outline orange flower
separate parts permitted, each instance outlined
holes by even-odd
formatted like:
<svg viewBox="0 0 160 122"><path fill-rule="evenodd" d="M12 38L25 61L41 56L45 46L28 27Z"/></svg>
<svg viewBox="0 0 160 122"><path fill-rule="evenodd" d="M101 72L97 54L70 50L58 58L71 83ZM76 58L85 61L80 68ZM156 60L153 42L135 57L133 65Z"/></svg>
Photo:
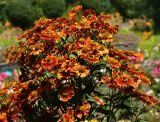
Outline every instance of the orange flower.
<svg viewBox="0 0 160 122"><path fill-rule="evenodd" d="M140 91L131 91L131 94L135 95L133 96L136 97L141 98L139 99L146 103L152 106L153 105L157 104L158 102L158 100L154 98L153 97L148 95L143 92L144 91L138 90Z"/></svg>
<svg viewBox="0 0 160 122"><path fill-rule="evenodd" d="M6 58L7 56L7 62L9 63L13 63L16 59L18 54L15 50L14 52L15 48L12 44L12 46L9 46L11 47L7 49Z"/></svg>
<svg viewBox="0 0 160 122"><path fill-rule="evenodd" d="M88 37L85 41L85 44L84 45L88 48L93 50L93 49L97 50L99 48L99 44L95 42L89 38Z"/></svg>
<svg viewBox="0 0 160 122"><path fill-rule="evenodd" d="M98 63L99 61L100 56L98 55L89 54L86 54L82 55L79 57L90 63Z"/></svg>
<svg viewBox="0 0 160 122"><path fill-rule="evenodd" d="M109 51L106 47L101 45L98 50L99 55L103 56L104 55L108 54L109 52Z"/></svg>
<svg viewBox="0 0 160 122"><path fill-rule="evenodd" d="M98 63L99 61L100 54L102 55L109 52L107 51L109 50L102 48L101 47L103 46L98 46L100 45L96 42L95 42L89 38L88 37L85 41L84 38L80 38L78 41L81 43L83 43L83 45L81 45L81 48L77 49L78 55L79 57L90 63ZM100 49L99 51L97 50Z"/></svg>
<svg viewBox="0 0 160 122"><path fill-rule="evenodd" d="M60 96L59 97L60 101L67 102L69 100L75 95L74 88L70 86L63 88L60 92Z"/></svg>
<svg viewBox="0 0 160 122"><path fill-rule="evenodd" d="M108 39L112 39L112 36L114 35L107 33L109 32L102 32L104 33L99 33L98 38L103 40L103 41ZM107 42L106 40L105 42Z"/></svg>
<svg viewBox="0 0 160 122"><path fill-rule="evenodd" d="M52 67L57 65L58 63L56 56L52 55L48 55L48 57L47 55L45 59L41 61L42 67L45 69L51 69Z"/></svg>
<svg viewBox="0 0 160 122"><path fill-rule="evenodd" d="M35 90L33 91L32 91L28 97L29 102L33 102L34 101L38 98L38 94L36 90Z"/></svg>
<svg viewBox="0 0 160 122"><path fill-rule="evenodd" d="M119 68L121 65L121 63L117 60L111 57L107 57L107 61L111 66L113 68Z"/></svg>
<svg viewBox="0 0 160 122"><path fill-rule="evenodd" d="M156 104L158 101L151 96L145 95L147 94L142 94L140 97L141 100L146 103L152 106Z"/></svg>
<svg viewBox="0 0 160 122"><path fill-rule="evenodd" d="M73 8L68 12L71 13L75 13L79 12L82 8L82 6L77 6Z"/></svg>
<svg viewBox="0 0 160 122"><path fill-rule="evenodd" d="M83 102L83 104L79 109L82 113L83 111L84 116L88 116L91 106L89 103L85 102Z"/></svg>
<svg viewBox="0 0 160 122"><path fill-rule="evenodd" d="M38 55L44 51L44 48L46 46L42 43L37 43L33 45L29 45L28 48L31 52L30 55L34 54L32 55Z"/></svg>
<svg viewBox="0 0 160 122"><path fill-rule="evenodd" d="M69 58L71 59L64 60L58 70L57 75L58 79L62 79L63 78L68 79L72 76L76 76L76 72L73 70L75 66L77 61L73 58Z"/></svg>
<svg viewBox="0 0 160 122"><path fill-rule="evenodd" d="M85 42L85 38L81 37L82 38L79 38L78 42L80 42L82 44L86 43Z"/></svg>
<svg viewBox="0 0 160 122"><path fill-rule="evenodd" d="M113 83L111 77L107 76L103 76L101 79L101 82L105 84L110 87L115 86L115 85L114 81Z"/></svg>
<svg viewBox="0 0 160 122"><path fill-rule="evenodd" d="M100 59L99 60L100 56L94 55L96 56L92 55L89 55L89 58L86 60L90 63L98 63Z"/></svg>
<svg viewBox="0 0 160 122"><path fill-rule="evenodd" d="M105 105L105 101L104 103L103 99L102 99L97 96L95 96L93 97L98 105L103 106Z"/></svg>
<svg viewBox="0 0 160 122"><path fill-rule="evenodd" d="M142 62L144 59L144 54L141 52L137 52L133 55L135 56L135 60L139 62Z"/></svg>
<svg viewBox="0 0 160 122"><path fill-rule="evenodd" d="M140 77L140 81L141 80L145 83L149 85L151 85L151 81L150 80L147 76L143 75L140 75L139 79Z"/></svg>
<svg viewBox="0 0 160 122"><path fill-rule="evenodd" d="M81 65L78 65L73 68L73 72L76 72L77 76L82 77L82 78L88 76L89 72L89 71L85 66Z"/></svg>
<svg viewBox="0 0 160 122"><path fill-rule="evenodd" d="M58 122L75 122L74 115L74 110L70 109L68 109L65 115L64 113L62 116L63 117L59 119Z"/></svg>
<svg viewBox="0 0 160 122"><path fill-rule="evenodd" d="M137 89L141 83L143 81L140 80L136 80L138 81L134 81L131 85L133 88Z"/></svg>
<svg viewBox="0 0 160 122"><path fill-rule="evenodd" d="M151 36L152 32L150 32L144 31L142 35L142 40L146 40L147 39Z"/></svg>
<svg viewBox="0 0 160 122"><path fill-rule="evenodd" d="M145 25L149 27L150 27L154 24L150 21L146 21L148 22L145 22Z"/></svg>
<svg viewBox="0 0 160 122"><path fill-rule="evenodd" d="M61 66L61 69L63 70L67 70L65 71L72 69L72 68L77 61L74 59L70 59L63 61L63 62Z"/></svg>
<svg viewBox="0 0 160 122"><path fill-rule="evenodd" d="M82 113L77 113L76 115L80 120L82 117Z"/></svg>
<svg viewBox="0 0 160 122"><path fill-rule="evenodd" d="M57 88L59 85L58 79L56 78L50 78L49 81L51 84L51 88Z"/></svg>
<svg viewBox="0 0 160 122"><path fill-rule="evenodd" d="M111 81L111 77L104 76L101 78L101 82L105 84L109 83Z"/></svg>
<svg viewBox="0 0 160 122"><path fill-rule="evenodd" d="M123 75L119 75L118 78L117 76L115 80L118 86L121 87L125 87L132 86L132 84L134 81L134 79L130 77L130 76L126 74L121 74Z"/></svg>
<svg viewBox="0 0 160 122"><path fill-rule="evenodd" d="M8 122L7 119L7 114L3 112L1 113L0 114L0 121L3 122Z"/></svg>
<svg viewBox="0 0 160 122"><path fill-rule="evenodd" d="M42 40L49 40L47 41L51 42L56 39L57 39L56 33L54 31L49 28L45 29L47 30L42 30L40 38Z"/></svg>
<svg viewBox="0 0 160 122"><path fill-rule="evenodd" d="M90 50L86 47L84 47L80 50L78 50L78 55L82 55L82 56L89 53Z"/></svg>
<svg viewBox="0 0 160 122"><path fill-rule="evenodd" d="M71 25L69 29L69 34L73 34L75 32L76 28L76 26L75 25Z"/></svg>
<svg viewBox="0 0 160 122"><path fill-rule="evenodd" d="M69 14L69 19L71 20L75 20L76 19L76 15L82 8L82 6L78 6L73 8L69 11L68 16Z"/></svg>

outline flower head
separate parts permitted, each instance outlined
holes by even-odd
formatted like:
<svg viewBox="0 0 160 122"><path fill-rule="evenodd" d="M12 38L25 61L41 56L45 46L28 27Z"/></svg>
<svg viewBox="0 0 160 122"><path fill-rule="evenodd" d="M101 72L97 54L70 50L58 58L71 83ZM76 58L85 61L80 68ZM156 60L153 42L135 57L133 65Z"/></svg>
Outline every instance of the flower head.
<svg viewBox="0 0 160 122"><path fill-rule="evenodd" d="M70 86L66 86L68 87L64 87L60 92L60 96L59 97L60 101L67 102L69 100L75 95L74 88Z"/></svg>
<svg viewBox="0 0 160 122"><path fill-rule="evenodd" d="M83 78L84 77L88 76L89 74L89 69L86 67L82 65L76 65L75 67L74 65L73 71L76 72L76 75Z"/></svg>
<svg viewBox="0 0 160 122"><path fill-rule="evenodd" d="M56 56L52 55L48 55L48 57L47 55L45 59L41 61L42 67L45 69L50 69L54 66L56 66L58 62Z"/></svg>

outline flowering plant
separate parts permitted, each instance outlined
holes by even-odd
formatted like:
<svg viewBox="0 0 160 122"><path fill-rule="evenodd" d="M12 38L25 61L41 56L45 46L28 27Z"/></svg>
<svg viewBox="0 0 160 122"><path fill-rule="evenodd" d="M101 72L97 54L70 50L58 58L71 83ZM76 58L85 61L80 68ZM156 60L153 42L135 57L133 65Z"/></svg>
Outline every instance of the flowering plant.
<svg viewBox="0 0 160 122"><path fill-rule="evenodd" d="M47 122L54 121L63 122L86 121L101 121L105 119L108 121L116 121L116 113L120 110L128 109L131 107L127 105L128 101L132 101L140 100L147 104L154 105L157 101L152 97L147 95L140 89L143 82L151 86L151 81L143 71L144 70L137 69L131 61L131 57L135 56L134 51L121 50L112 45L112 37L118 30L118 26L111 27L108 22L109 18L107 15L101 14L97 16L93 10L85 10L81 17L76 14L83 8L80 5L70 10L68 15L69 16L55 19L40 19L32 29L26 31L20 39L24 38L27 40L20 40L17 52L12 45L12 47L8 49L7 58L8 56L8 62L16 61L19 66L21 73L19 77L19 81L15 82L14 84L4 88L0 95L6 96L1 101L1 115L4 121L11 120L18 120L30 122L39 121L43 121ZM7 93L8 89L13 89L13 92ZM100 113L101 117L98 116Z"/></svg>
<svg viewBox="0 0 160 122"><path fill-rule="evenodd" d="M156 64L155 65L152 72L152 76L155 78L160 78L160 62L156 62L158 63Z"/></svg>
<svg viewBox="0 0 160 122"><path fill-rule="evenodd" d="M154 92L154 94L158 97L160 97L160 88L159 90L160 84L160 60L156 59L147 59L149 60L145 60L142 65L142 67L145 71L149 73L151 78L152 78L153 81L151 89L152 88Z"/></svg>

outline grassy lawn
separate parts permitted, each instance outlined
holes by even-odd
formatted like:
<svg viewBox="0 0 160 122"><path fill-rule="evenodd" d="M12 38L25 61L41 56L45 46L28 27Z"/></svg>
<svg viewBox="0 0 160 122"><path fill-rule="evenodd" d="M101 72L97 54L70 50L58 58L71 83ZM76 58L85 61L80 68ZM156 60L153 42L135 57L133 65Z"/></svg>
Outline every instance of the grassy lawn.
<svg viewBox="0 0 160 122"><path fill-rule="evenodd" d="M7 27L9 28L4 28L2 29L1 27L0 32L0 55L1 59L0 57L0 62L5 62L6 61L4 56L4 52L5 53L7 48L8 48L12 45L17 45L18 43L17 39L22 32L21 29L12 27Z"/></svg>
<svg viewBox="0 0 160 122"><path fill-rule="evenodd" d="M145 54L146 58L154 58L152 59L160 58L160 35L152 35L146 40L141 41L138 45L138 47L144 51L145 51Z"/></svg>

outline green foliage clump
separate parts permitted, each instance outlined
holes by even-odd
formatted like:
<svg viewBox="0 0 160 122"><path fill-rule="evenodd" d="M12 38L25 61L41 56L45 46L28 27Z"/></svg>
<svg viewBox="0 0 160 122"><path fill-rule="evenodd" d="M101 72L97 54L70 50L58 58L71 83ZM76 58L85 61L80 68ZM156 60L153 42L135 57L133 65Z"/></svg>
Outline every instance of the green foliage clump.
<svg viewBox="0 0 160 122"><path fill-rule="evenodd" d="M7 1L3 0L1 1L0 2L0 21L5 22L6 20L6 15L5 10L6 2Z"/></svg>
<svg viewBox="0 0 160 122"><path fill-rule="evenodd" d="M33 8L34 13L34 17L36 21L37 20L42 17L45 16L43 12L42 5L42 0L28 0L29 4L31 4Z"/></svg>
<svg viewBox="0 0 160 122"><path fill-rule="evenodd" d="M97 12L96 13L106 12L110 12L114 11L114 8L111 6L110 1L111 0L90 0L89 2L86 0L80 0L80 4L82 5L84 9L93 9Z"/></svg>
<svg viewBox="0 0 160 122"><path fill-rule="evenodd" d="M32 26L35 20L34 13L34 11L31 4L28 4L30 3L24 0L10 0L12 1L8 1L6 7L6 11L7 17L9 20L14 26L18 26L24 29L28 28L28 27Z"/></svg>
<svg viewBox="0 0 160 122"><path fill-rule="evenodd" d="M160 29L160 15L159 17L160 9L160 1L158 0L146 0L146 7L148 12L146 13L147 15L148 16L153 19L154 23L154 30L158 31L159 33Z"/></svg>
<svg viewBox="0 0 160 122"><path fill-rule="evenodd" d="M42 3L42 8L44 13L48 18L59 17L62 15L66 8L66 4L64 0L43 0Z"/></svg>
<svg viewBox="0 0 160 122"><path fill-rule="evenodd" d="M111 4L120 12L123 17L124 15L124 18L134 18L139 17L143 15L147 9L145 7L145 2L142 0L111 0Z"/></svg>
<svg viewBox="0 0 160 122"><path fill-rule="evenodd" d="M76 0L65 0L65 1L67 5L72 4L78 3L80 1Z"/></svg>

